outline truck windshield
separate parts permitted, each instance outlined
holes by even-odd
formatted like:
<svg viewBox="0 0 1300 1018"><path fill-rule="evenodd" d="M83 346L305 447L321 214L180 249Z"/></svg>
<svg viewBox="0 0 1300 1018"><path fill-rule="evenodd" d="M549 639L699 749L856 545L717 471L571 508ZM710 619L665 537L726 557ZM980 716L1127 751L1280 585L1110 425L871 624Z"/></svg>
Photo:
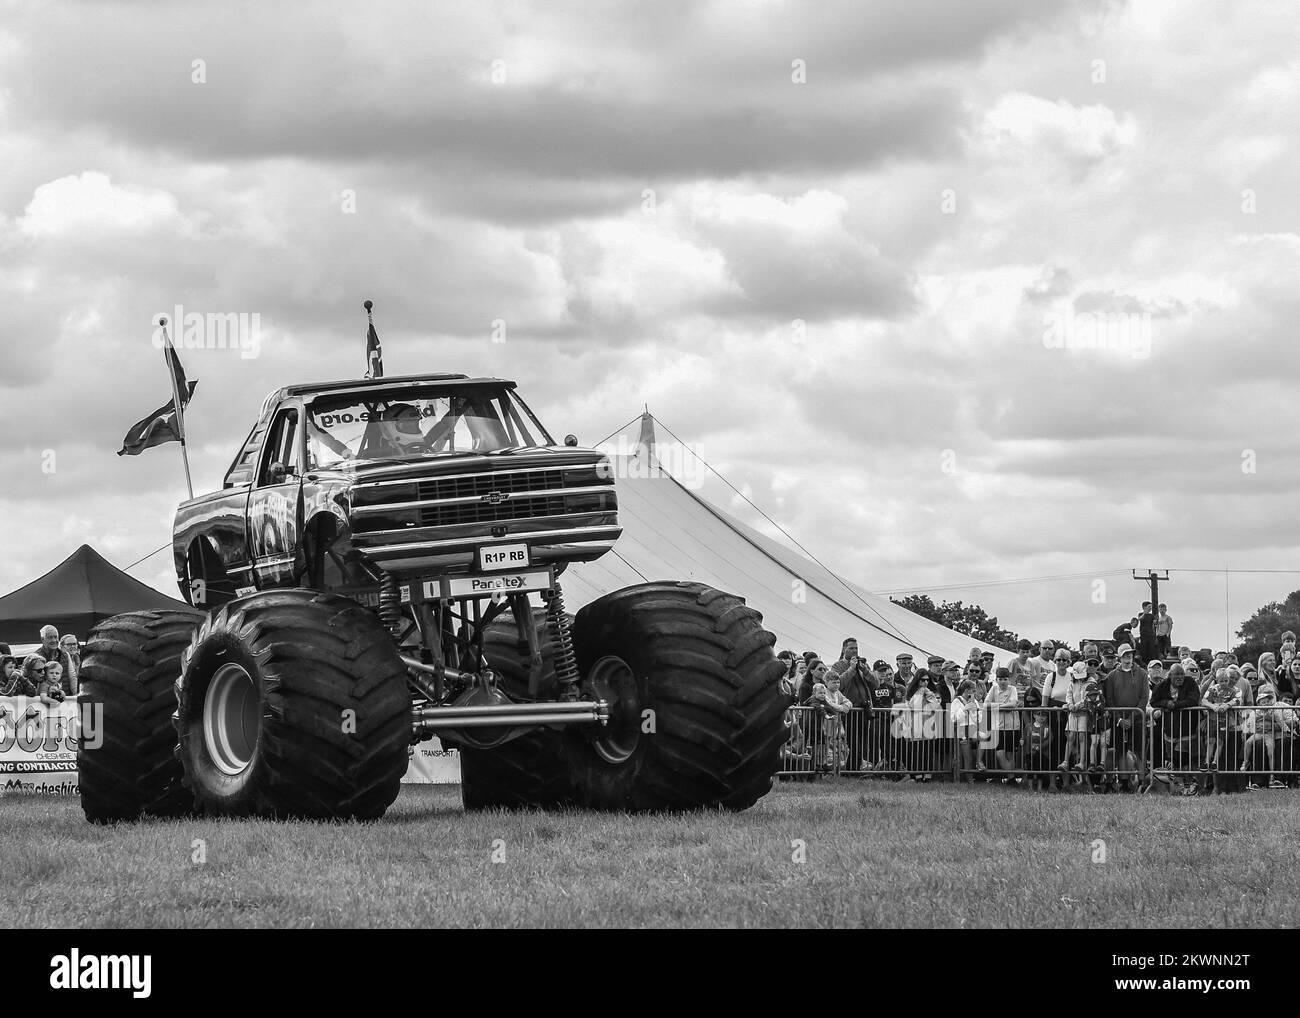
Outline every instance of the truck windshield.
<svg viewBox="0 0 1300 1018"><path fill-rule="evenodd" d="M523 402L510 389L461 387L452 392L445 389L406 389L320 398L311 403L308 414L308 458L310 467L326 467L343 461L495 452L506 449L554 444L552 440Z"/></svg>

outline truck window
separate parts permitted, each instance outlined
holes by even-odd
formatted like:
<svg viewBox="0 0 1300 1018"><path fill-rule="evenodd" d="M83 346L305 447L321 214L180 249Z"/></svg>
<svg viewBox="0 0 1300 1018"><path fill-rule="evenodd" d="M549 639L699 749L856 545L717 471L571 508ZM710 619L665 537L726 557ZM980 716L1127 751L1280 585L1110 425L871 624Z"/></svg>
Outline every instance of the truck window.
<svg viewBox="0 0 1300 1018"><path fill-rule="evenodd" d="M259 486L282 482L270 476L270 468L273 463L279 463L285 466L287 474L301 474L298 452L298 410L288 409L280 412L273 422L266 445L266 453L262 462L262 470L258 482Z"/></svg>

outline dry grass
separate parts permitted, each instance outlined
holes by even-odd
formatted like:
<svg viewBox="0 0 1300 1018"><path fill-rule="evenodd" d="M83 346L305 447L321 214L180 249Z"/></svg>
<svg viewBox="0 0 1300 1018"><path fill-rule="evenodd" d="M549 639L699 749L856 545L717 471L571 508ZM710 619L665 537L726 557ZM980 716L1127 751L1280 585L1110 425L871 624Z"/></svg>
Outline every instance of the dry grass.
<svg viewBox="0 0 1300 1018"><path fill-rule="evenodd" d="M373 825L188 820L96 828L84 822L75 799L0 798L0 840L9 894L2 925L87 927L538 926L1240 927L1289 925L1300 884L1294 846L1300 843L1300 795L1280 791L1207 799L1048 795L1000 788L909 787L846 779L809 785L782 785L747 813L635 817L584 813L463 814L455 787L408 787L385 819ZM1092 862L1097 838L1106 841L1107 862ZM806 862L793 862L795 840L805 844ZM199 839L207 861L194 862Z"/></svg>

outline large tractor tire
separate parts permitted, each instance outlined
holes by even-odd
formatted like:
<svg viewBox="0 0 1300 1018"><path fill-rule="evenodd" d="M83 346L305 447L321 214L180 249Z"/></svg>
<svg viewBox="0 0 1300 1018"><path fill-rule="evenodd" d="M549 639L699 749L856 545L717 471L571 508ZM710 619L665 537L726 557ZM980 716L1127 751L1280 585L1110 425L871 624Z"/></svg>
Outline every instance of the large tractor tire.
<svg viewBox="0 0 1300 1018"><path fill-rule="evenodd" d="M466 810L550 808L562 807L573 800L562 734L554 729L537 728L489 750L460 746L462 802ZM483 649L486 662L497 674L499 687L515 702L527 701L529 693L528 642L520 639L513 612L507 611L484 630ZM533 609L530 621L536 631L544 664L539 693L543 699L552 697L555 684L552 650L543 609Z"/></svg>
<svg viewBox="0 0 1300 1018"><path fill-rule="evenodd" d="M192 797L182 784L182 770L174 755L175 734L170 721L175 705L175 681L181 672L181 656L204 617L200 611L164 610L120 614L94 627L88 637L85 655L79 673L79 702L83 720L94 726L84 728L77 755L82 808L89 822L134 821L144 813L160 817L181 816L193 809Z"/></svg>
<svg viewBox="0 0 1300 1018"><path fill-rule="evenodd" d="M611 701L613 717L604 731L566 733L575 795L580 804L593 809L632 812L705 808L746 809L767 793L780 766L781 748L788 735L783 720L788 701L778 688L784 665L773 654L774 636L761 627L761 615L736 596L693 582L657 582L625 588L600 598L578 611L572 633L585 696Z"/></svg>
<svg viewBox="0 0 1300 1018"><path fill-rule="evenodd" d="M342 596L295 589L257 593L221 606L202 625L182 660L174 719L185 780L199 811L213 815L369 820L381 816L397 796L408 761L410 699L397 646L373 612Z"/></svg>

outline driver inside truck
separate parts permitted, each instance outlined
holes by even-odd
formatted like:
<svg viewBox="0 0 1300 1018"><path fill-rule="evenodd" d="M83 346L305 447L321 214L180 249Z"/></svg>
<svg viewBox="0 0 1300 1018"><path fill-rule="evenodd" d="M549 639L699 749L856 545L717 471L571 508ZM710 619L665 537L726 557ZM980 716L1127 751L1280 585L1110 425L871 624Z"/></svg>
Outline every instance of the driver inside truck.
<svg viewBox="0 0 1300 1018"><path fill-rule="evenodd" d="M388 406L377 425L376 445L372 446L372 455L379 457L398 457L418 454L426 449L425 437L420 427L421 417L419 410L410 404L399 403Z"/></svg>

